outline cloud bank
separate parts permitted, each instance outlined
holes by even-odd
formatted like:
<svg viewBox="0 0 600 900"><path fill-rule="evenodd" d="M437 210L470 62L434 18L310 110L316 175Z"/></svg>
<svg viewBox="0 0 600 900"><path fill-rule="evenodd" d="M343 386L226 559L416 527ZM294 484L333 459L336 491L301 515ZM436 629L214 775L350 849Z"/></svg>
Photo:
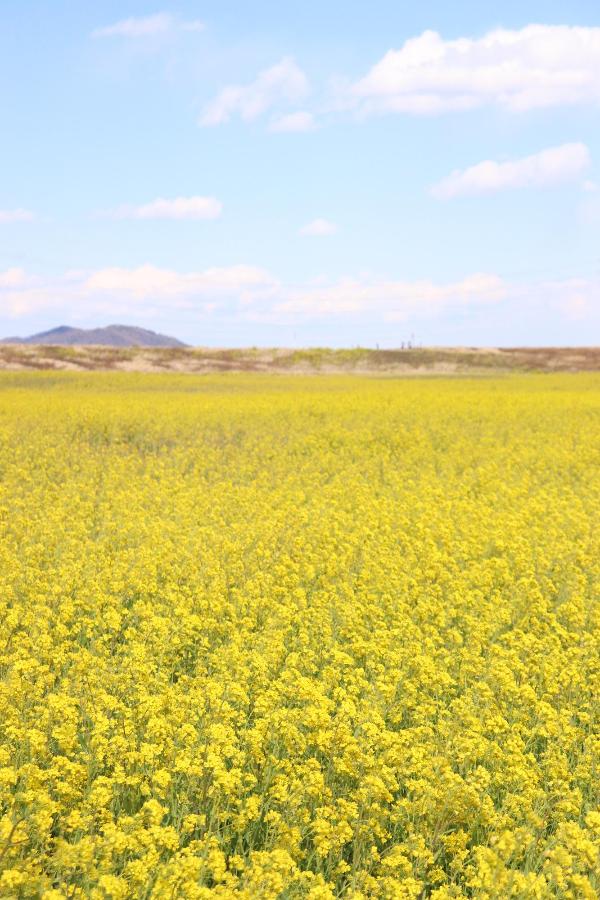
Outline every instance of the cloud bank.
<svg viewBox="0 0 600 900"><path fill-rule="evenodd" d="M347 277L332 281L323 280L297 286L287 285L266 269L244 264L182 272L146 264L135 268L114 267L88 271L71 271L53 279L31 275L17 267L0 272L0 315L14 319L42 313L58 320L96 321L99 316L121 317L135 315L144 321L162 317L177 324L179 314L207 322L213 315L232 323L261 323L302 325L310 322L355 323L390 323L440 319L445 315L465 317L487 314L494 307L504 315L508 309L551 311L562 320L585 319L600 314L600 280L596 278L538 282L523 284L508 281L492 273L475 273L453 282L387 280L374 277Z"/></svg>

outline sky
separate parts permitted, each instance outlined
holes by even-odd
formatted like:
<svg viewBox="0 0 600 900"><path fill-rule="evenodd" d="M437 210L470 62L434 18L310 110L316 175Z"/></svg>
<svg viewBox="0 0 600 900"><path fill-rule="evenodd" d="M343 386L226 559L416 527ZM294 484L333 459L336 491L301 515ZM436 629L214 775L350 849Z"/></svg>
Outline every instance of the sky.
<svg viewBox="0 0 600 900"><path fill-rule="evenodd" d="M26 335L63 324L89 328L120 322L169 333L191 344L213 346L399 346L408 340L418 345L588 345L600 343L600 6L596 0L508 0L504 2L359 0L213 0L178 2L4 0L0 15L0 336Z"/></svg>

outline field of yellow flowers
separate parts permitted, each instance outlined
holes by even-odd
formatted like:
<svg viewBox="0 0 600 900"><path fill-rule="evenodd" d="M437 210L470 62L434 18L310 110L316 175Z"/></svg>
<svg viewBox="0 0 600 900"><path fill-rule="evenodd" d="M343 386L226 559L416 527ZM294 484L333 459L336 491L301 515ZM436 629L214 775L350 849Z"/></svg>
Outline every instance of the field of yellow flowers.
<svg viewBox="0 0 600 900"><path fill-rule="evenodd" d="M592 374L453 379L37 373L1 373L0 382L0 898L191 898L287 898L597 898L600 889L600 377Z"/></svg>

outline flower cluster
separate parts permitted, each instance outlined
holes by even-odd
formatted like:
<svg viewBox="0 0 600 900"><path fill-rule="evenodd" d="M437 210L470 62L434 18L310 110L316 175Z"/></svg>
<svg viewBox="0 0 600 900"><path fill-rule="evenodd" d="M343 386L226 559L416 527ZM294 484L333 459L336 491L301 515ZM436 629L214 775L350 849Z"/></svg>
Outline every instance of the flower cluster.
<svg viewBox="0 0 600 900"><path fill-rule="evenodd" d="M2 373L0 388L0 897L52 900L124 898L383 900L474 898L597 898L600 894L600 381L596 375L518 376L502 379L365 379L346 377L193 376L124 374Z"/></svg>

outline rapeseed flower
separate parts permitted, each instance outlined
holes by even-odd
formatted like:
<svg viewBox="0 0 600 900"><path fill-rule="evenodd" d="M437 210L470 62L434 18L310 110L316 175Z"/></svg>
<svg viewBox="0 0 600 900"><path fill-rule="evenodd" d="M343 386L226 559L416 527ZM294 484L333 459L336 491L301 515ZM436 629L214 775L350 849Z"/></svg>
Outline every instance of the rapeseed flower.
<svg viewBox="0 0 600 900"><path fill-rule="evenodd" d="M417 898L590 898L600 896L600 527L600 381L596 375L417 380L240 376L146 376L138 374L1 373L0 395L0 898L194 898L351 900Z"/></svg>

